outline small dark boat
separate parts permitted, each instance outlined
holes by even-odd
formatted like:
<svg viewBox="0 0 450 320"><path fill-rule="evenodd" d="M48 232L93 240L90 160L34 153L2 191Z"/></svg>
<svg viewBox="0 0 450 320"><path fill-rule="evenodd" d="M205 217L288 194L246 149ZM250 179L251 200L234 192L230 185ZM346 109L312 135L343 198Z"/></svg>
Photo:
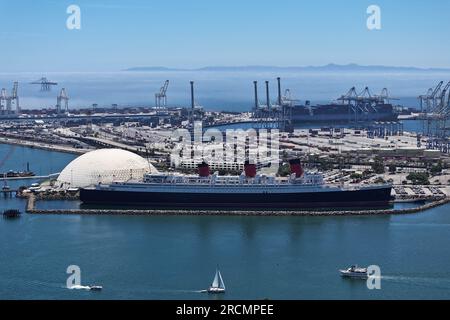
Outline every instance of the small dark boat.
<svg viewBox="0 0 450 320"><path fill-rule="evenodd" d="M95 291L100 291L104 288L102 286L96 285L91 285L93 286L89 286L90 290Z"/></svg>
<svg viewBox="0 0 450 320"><path fill-rule="evenodd" d="M15 178L30 177L35 176L34 172L28 171L14 171L10 170L10 171L3 173L0 174L5 178Z"/></svg>
<svg viewBox="0 0 450 320"><path fill-rule="evenodd" d="M6 218L16 218L21 216L21 212L19 210L15 209L8 209L10 210L5 210L3 213L3 217Z"/></svg>

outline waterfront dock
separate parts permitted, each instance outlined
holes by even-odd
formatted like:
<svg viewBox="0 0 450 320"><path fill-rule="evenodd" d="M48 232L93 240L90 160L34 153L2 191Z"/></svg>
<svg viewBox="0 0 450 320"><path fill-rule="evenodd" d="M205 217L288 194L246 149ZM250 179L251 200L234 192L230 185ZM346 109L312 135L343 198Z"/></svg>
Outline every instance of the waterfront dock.
<svg viewBox="0 0 450 320"><path fill-rule="evenodd" d="M53 173L53 174L37 176L32 176L14 177L6 177L0 176L0 181L11 181L26 180L30 180L55 179L58 177L59 173Z"/></svg>

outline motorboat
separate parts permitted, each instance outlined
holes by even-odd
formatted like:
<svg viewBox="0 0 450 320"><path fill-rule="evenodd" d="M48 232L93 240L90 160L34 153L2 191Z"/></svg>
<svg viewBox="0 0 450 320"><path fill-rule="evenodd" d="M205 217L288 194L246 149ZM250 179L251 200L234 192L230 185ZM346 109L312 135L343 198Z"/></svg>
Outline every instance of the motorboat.
<svg viewBox="0 0 450 320"><path fill-rule="evenodd" d="M89 286L90 290L95 291L100 291L104 288L102 286L94 285L93 286Z"/></svg>
<svg viewBox="0 0 450 320"><path fill-rule="evenodd" d="M344 270L339 270L341 276L346 277L356 278L367 279L368 277L368 275L367 268L361 268L356 265L351 266L351 267Z"/></svg>

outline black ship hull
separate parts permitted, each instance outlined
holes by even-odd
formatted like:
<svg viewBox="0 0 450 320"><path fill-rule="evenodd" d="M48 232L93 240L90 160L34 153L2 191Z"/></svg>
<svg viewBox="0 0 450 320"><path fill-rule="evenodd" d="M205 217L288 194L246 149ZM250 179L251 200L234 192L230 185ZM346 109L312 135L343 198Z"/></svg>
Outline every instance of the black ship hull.
<svg viewBox="0 0 450 320"><path fill-rule="evenodd" d="M394 110L393 106L389 104L379 104L373 107L369 107L365 113L357 109L353 110L351 105L335 104L330 104L326 105L320 105L312 107L299 106L293 107L291 118L293 122L357 122L395 121L398 121L398 115Z"/></svg>
<svg viewBox="0 0 450 320"><path fill-rule="evenodd" d="M292 117L292 121L295 123L303 122L312 123L325 123L336 122L340 123L355 122L379 122L398 121L398 116L394 114L386 113L382 113L378 114L372 114L364 115L359 117L351 116L344 114L333 114L327 115L323 114L319 115L314 115L294 114Z"/></svg>
<svg viewBox="0 0 450 320"><path fill-rule="evenodd" d="M292 208L362 208L389 207L391 199L391 187L382 187L369 189L321 192L277 193L204 193L148 192L120 191L89 189L80 189L80 199L84 204L105 205L129 205L144 206L152 208L222 208L239 209L260 208L258 209L271 208L285 209Z"/></svg>

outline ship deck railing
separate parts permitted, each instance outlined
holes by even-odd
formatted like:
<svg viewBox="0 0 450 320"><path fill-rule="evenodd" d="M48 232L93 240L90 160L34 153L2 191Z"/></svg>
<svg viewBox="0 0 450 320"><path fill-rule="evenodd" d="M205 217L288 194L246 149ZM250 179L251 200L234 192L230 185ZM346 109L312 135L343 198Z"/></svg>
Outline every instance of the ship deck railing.
<svg viewBox="0 0 450 320"><path fill-rule="evenodd" d="M308 187L319 187L323 189L335 189L337 188L350 191L361 189L361 184L356 185L336 183L325 183L322 181L307 181L301 180L293 181L288 179L257 182L253 180L244 180L234 179L218 181L214 181L209 178L198 178L196 179L179 179L172 181L168 181L140 182L136 181L120 182L114 182L110 184L101 184L97 186L99 189L106 188L105 189L116 186L121 187L125 186L136 187L145 187L152 186L150 187L172 186L183 187L194 186L201 187L222 188L238 186L249 188L254 188L277 187L282 188L299 186ZM390 184L376 184L372 185L363 185L363 187L368 189L372 188L389 187L393 186Z"/></svg>

